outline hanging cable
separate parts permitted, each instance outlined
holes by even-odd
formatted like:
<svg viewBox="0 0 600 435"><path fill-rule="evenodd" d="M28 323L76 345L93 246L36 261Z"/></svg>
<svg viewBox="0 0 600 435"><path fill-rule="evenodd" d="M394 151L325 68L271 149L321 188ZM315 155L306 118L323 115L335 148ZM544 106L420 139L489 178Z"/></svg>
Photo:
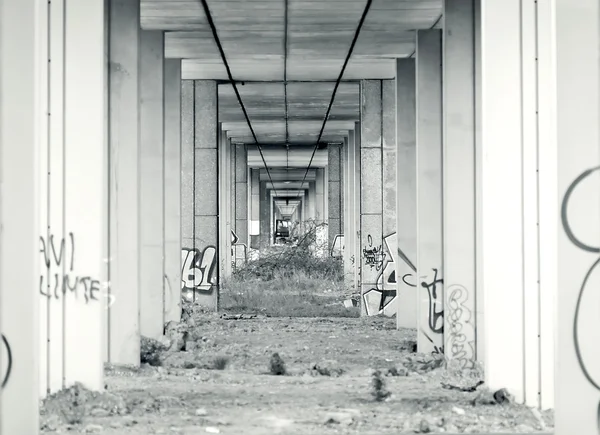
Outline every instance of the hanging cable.
<svg viewBox="0 0 600 435"><path fill-rule="evenodd" d="M289 137L288 114L288 108L287 85L287 75L288 41L288 0L284 0L284 62L284 93L285 115L285 141L287 153L289 154ZM289 167L289 161L288 164Z"/></svg>
<svg viewBox="0 0 600 435"><path fill-rule="evenodd" d="M321 128L314 148L308 165L305 172L301 185L303 186L315 155L322 137L326 123L330 115L330 112L340 83L353 51L363 25L373 0L368 0L360 20L354 36L340 73L336 81L330 102L326 112L324 120Z"/></svg>
<svg viewBox="0 0 600 435"><path fill-rule="evenodd" d="M219 51L228 76L237 98L251 133L256 144L274 192L277 195L274 184L261 147L251 123L245 107L242 101L241 97L234 80L217 32L211 13L206 0L201 0L207 20L211 28L212 34Z"/></svg>

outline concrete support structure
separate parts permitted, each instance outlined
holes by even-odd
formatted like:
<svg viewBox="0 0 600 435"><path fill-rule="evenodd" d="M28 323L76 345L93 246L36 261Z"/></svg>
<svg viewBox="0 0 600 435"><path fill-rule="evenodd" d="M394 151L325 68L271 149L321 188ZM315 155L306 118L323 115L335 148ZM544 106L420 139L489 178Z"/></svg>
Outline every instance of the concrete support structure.
<svg viewBox="0 0 600 435"><path fill-rule="evenodd" d="M316 221L318 225L324 222L325 214L325 193L324 195L325 187L325 168L316 168L315 194L315 209Z"/></svg>
<svg viewBox="0 0 600 435"><path fill-rule="evenodd" d="M417 91L416 110L417 133L416 138L417 184L417 255L416 266L417 272L412 278L418 300L418 336L417 345L420 352L442 352L443 342L443 240L442 223L442 35L441 30L418 30L416 44L416 87Z"/></svg>
<svg viewBox="0 0 600 435"><path fill-rule="evenodd" d="M338 255L333 253L334 244L335 238L343 234L342 220L343 212L342 177L342 153L343 149L340 144L330 144L328 147L328 227L328 244L331 255Z"/></svg>
<svg viewBox="0 0 600 435"><path fill-rule="evenodd" d="M317 203L316 200L316 181L309 181L308 196L308 208L307 217L312 220L316 222L317 217L316 212Z"/></svg>
<svg viewBox="0 0 600 435"><path fill-rule="evenodd" d="M361 244L361 158L361 150L362 130L360 122L356 122L354 130L354 167L355 171L354 176L353 199L355 206L355 213L349 218L353 219L353 226L355 230L354 251L356 253L355 262L355 266L354 287L356 291L361 291L362 269L362 260L363 254ZM363 304L362 297L359 304Z"/></svg>
<svg viewBox="0 0 600 435"><path fill-rule="evenodd" d="M376 286L383 269L385 256L383 246L383 172L382 161L383 155L382 122L382 82L378 80L366 80L361 82L361 143L360 147L361 155L360 161L361 169L360 196L360 237L361 269L361 314L366 315L375 315L381 313L391 298Z"/></svg>
<svg viewBox="0 0 600 435"><path fill-rule="evenodd" d="M254 168L250 170L250 212L249 238L250 248L254 249L258 249L260 245L259 236L260 238L260 174L259 170Z"/></svg>
<svg viewBox="0 0 600 435"><path fill-rule="evenodd" d="M218 186L218 160L217 85L215 81L201 80L192 82L183 80L182 97L182 229L183 237L182 260L182 289L200 304L216 309L218 301L219 249L218 237L219 233Z"/></svg>
<svg viewBox="0 0 600 435"><path fill-rule="evenodd" d="M268 248L271 244L272 236L270 235L271 219L271 198L270 191L267 187L267 181L259 181L259 209L260 214L259 219L260 230L259 235L260 242L258 247L261 251Z"/></svg>
<svg viewBox="0 0 600 435"><path fill-rule="evenodd" d="M598 47L598 6L571 16L563 45L564 65L570 75L566 78L562 104L557 107L573 106L563 112L569 128L565 130L563 154L557 154L555 135L554 63L552 10L549 4L497 1L486 2L481 11L481 46L482 54L481 77L481 201L478 211L481 222L478 244L485 319L485 352L486 382L492 389L502 385L514 395L517 401L544 408L553 404L554 370L553 364L557 276L567 279L561 282L558 307L570 314L568 320L559 312L559 318L565 322L560 337L570 337L561 344L558 369L569 373L569 385L562 383L562 404L568 411L570 425L563 425L557 433L592 432L591 425L584 429L579 423L586 419L597 427L597 405L581 399L584 391L575 388L576 358L573 342L573 314L578 289L592 260L586 262L579 249L562 237L561 263L556 261L559 206L557 191L557 163L564 177L559 182L561 197L575 177L590 165L598 164L598 65L588 58ZM597 222L599 207L584 200L576 225ZM584 47L587 41L595 41L590 52L573 51L573 47ZM588 234L599 234L593 223ZM580 31L594 23L595 31ZM578 237L584 236L586 229L578 229ZM516 313L506 323L506 313ZM589 80L574 71L585 72ZM592 18L589 14L592 9L596 15ZM496 73L501 66L503 74Z"/></svg>
<svg viewBox="0 0 600 435"><path fill-rule="evenodd" d="M164 126L163 119L164 83L163 70L164 34L159 31L142 31L140 37L140 189L140 211L141 215L140 226L140 275L141 279L140 310L140 333L144 336L157 339L163 335L164 323L164 213Z"/></svg>
<svg viewBox="0 0 600 435"><path fill-rule="evenodd" d="M181 317L181 253L182 245L181 222L181 59L166 59L164 65L164 126L165 132L164 159L164 177L165 181L164 192L164 238L164 268L165 306L164 321L179 321Z"/></svg>
<svg viewBox="0 0 600 435"><path fill-rule="evenodd" d="M397 59L396 70L396 101L397 179L396 223L397 227L397 260L395 269L397 290L397 327L413 328L418 325L417 317L418 289L408 284L402 277L416 274L417 242L416 193L416 91L415 59Z"/></svg>
<svg viewBox="0 0 600 435"><path fill-rule="evenodd" d="M71 4L20 1L3 4L0 19L1 62L0 91L2 96L0 112L0 227L0 333L0 381L3 385L0 407L0 435L39 433L39 398L79 382L91 389L100 390L103 386L104 311L106 307L106 279L107 215L105 206L107 177L105 90L104 1ZM89 110L83 111L76 109L89 104Z"/></svg>
<svg viewBox="0 0 600 435"><path fill-rule="evenodd" d="M110 91L109 130L109 184L110 188L109 203L109 234L108 269L109 292L114 301L107 313L107 362L139 365L140 343L139 317L141 280L140 273L140 227L141 215L139 198L140 186L139 90L140 84L139 55L140 47L139 1L134 0L111 0L109 26L109 87Z"/></svg>
<svg viewBox="0 0 600 435"><path fill-rule="evenodd" d="M343 185L344 209L344 225L343 229L344 237L344 280L346 288L350 289L355 288L354 275L355 277L355 265L357 256L356 249L356 238L355 217L356 213L355 190L354 182L355 180L355 133L351 129L343 151L344 156L343 173L344 181Z"/></svg>
<svg viewBox="0 0 600 435"><path fill-rule="evenodd" d="M600 132L598 121L600 114L600 69L596 58L600 44L600 8L597 2L589 0L578 2L577 7L565 0L556 0L556 10L538 5L538 16L542 23L539 27L538 49L542 55L540 59L545 65L552 60L557 66L555 77L540 69L539 81L545 90L557 88L556 115L554 120L548 110L539 112L546 129L538 130L549 152L540 162L540 182L549 182L549 189L540 193L540 202L558 199L559 204L550 201L550 205L560 207L562 222L540 222L540 239L548 250L556 240L551 234L558 232L558 243L555 251L545 252L541 249L541 284L540 323L541 327L542 403L546 398L547 385L551 384L553 353L550 348L554 323L557 319L556 355L555 434L560 435L574 432L595 434L600 432L598 425L598 412L600 400L600 352L598 348L598 314L600 275L598 270L600 246L600 204L598 200L600 192ZM553 311L552 298L544 295L552 283L552 270L544 266L544 260L552 261L548 256L557 253L558 276L557 317L550 315ZM557 162L553 160L551 137L555 119L557 128ZM553 95L541 94L539 108L548 103L552 109ZM549 39L556 20L556 40ZM558 181L558 198L550 189ZM551 163L557 166L557 174L552 173ZM548 391L548 395L551 399L553 391ZM556 54L552 52L556 43Z"/></svg>
<svg viewBox="0 0 600 435"><path fill-rule="evenodd" d="M476 212L475 181L476 158L475 125L476 102L475 95L475 2L465 2L461 0L445 0L444 9L443 53L443 93L443 216L444 314L444 343L445 355L448 360L455 360L462 368L473 368L478 357L476 334L477 320L476 267L476 233L475 218Z"/></svg>
<svg viewBox="0 0 600 435"><path fill-rule="evenodd" d="M219 145L218 181L219 185L218 208L219 213L218 240L219 245L222 249L219 250L219 267L221 279L227 279L231 276L233 256L232 252L233 220L234 205L232 202L232 190L235 184L232 180L233 173L232 168L233 165L232 160L232 146L227 136L227 132L222 129L222 125L219 129L218 147Z"/></svg>
<svg viewBox="0 0 600 435"><path fill-rule="evenodd" d="M234 230L238 239L234 248L235 261L236 267L241 267L245 263L249 244L248 217L248 181L247 158L247 150L245 144L237 144L235 147L235 169L234 173L235 177L235 181L234 185L235 191L233 198L235 209L235 226Z"/></svg>

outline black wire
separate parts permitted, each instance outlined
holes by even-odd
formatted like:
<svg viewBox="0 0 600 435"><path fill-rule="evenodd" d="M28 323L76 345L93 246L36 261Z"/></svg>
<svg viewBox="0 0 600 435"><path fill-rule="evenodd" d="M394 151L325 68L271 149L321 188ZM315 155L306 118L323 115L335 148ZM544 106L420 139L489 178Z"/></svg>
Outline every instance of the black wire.
<svg viewBox="0 0 600 435"><path fill-rule="evenodd" d="M312 154L301 184L302 187L303 185L317 150L324 131L325 126L330 114L331 109L340 83L344 73L353 51L355 45L358 39L360 32L372 3L372 0L368 0L360 20L353 39L347 55L340 73L336 81L330 102L321 128Z"/></svg>
<svg viewBox="0 0 600 435"><path fill-rule="evenodd" d="M443 14L441 14L431 27L427 30L431 30L439 23L443 16ZM415 49L412 53L408 58L412 58L415 54L416 52L416 48Z"/></svg>
<svg viewBox="0 0 600 435"><path fill-rule="evenodd" d="M289 149L289 138L288 115L288 109L287 86L287 69L288 47L288 0L284 0L284 6L285 10L284 15L284 82L283 80L284 88L285 116L285 140L287 152L286 159L288 159ZM289 159L286 163L289 168Z"/></svg>
<svg viewBox="0 0 600 435"><path fill-rule="evenodd" d="M248 115L234 80L217 32L215 25L206 0L201 0L207 20L211 28L214 40L219 50L222 60L227 72L230 81L244 115L249 128L258 148L262 160L274 191L276 195L276 192L273 181L263 153L254 130L249 119Z"/></svg>

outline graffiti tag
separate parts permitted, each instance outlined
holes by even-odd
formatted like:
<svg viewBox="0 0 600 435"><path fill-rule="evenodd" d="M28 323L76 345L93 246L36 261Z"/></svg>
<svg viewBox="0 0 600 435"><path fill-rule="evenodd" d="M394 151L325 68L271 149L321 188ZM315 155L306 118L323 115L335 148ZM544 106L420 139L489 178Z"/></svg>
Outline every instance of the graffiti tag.
<svg viewBox="0 0 600 435"><path fill-rule="evenodd" d="M41 273L39 289L40 294L48 298L52 298L59 299L61 294L65 296L68 291L78 297L78 293L82 293L86 304L91 300L99 300L98 296L100 292L100 281L95 279L90 276L80 276L72 272L74 270L75 236L71 231L68 235L69 242L68 246L64 237L57 243L55 242L54 235L50 235L47 239L40 235L40 253L42 254L43 264L46 269L46 274ZM51 273L54 268L60 272Z"/></svg>
<svg viewBox="0 0 600 435"><path fill-rule="evenodd" d="M473 340L469 341L468 337L474 337L474 329L472 323L472 313L466 304L469 298L468 291L462 285L454 284L446 289L449 295L446 309L447 313L447 318L450 329L447 333L447 341L446 348L449 353L449 359L458 361L459 366L464 369L470 369L474 367L475 361L475 346Z"/></svg>
<svg viewBox="0 0 600 435"><path fill-rule="evenodd" d="M598 367L596 355L597 344L595 331L590 331L590 325L598 325L598 307L600 276L598 265L600 264L600 258L597 258L590 267L581 284L577 300L573 322L573 336L576 355L578 363L587 381L595 388L600 391L600 371ZM568 217L568 207L571 196L579 184L593 173L600 170L600 166L586 170L575 179L568 188L564 196L561 207L561 218L563 229L569 240L578 248L586 252L600 254L600 247L589 245L576 237ZM598 432L600 435L600 418L598 418ZM600 402L597 409L600 417Z"/></svg>
<svg viewBox="0 0 600 435"><path fill-rule="evenodd" d="M9 342L4 334L0 334L2 343L3 351L0 353L7 356L2 358L2 363L0 367L5 373L0 377L1 382L0 386L3 390L7 384L11 374L12 370L12 351Z"/></svg>
<svg viewBox="0 0 600 435"><path fill-rule="evenodd" d="M372 270L374 267L377 271L381 270L385 258L385 254L383 251L382 245L376 246L374 248L373 243L372 236L368 235L367 239L369 247L363 247L363 255L364 261L366 266L370 266Z"/></svg>
<svg viewBox="0 0 600 435"><path fill-rule="evenodd" d="M186 248L182 249L182 283L181 281L182 290L191 290L199 292L211 294L213 290L213 286L217 284L216 271L217 262L216 257L216 248L213 246L208 246L203 251L193 248Z"/></svg>

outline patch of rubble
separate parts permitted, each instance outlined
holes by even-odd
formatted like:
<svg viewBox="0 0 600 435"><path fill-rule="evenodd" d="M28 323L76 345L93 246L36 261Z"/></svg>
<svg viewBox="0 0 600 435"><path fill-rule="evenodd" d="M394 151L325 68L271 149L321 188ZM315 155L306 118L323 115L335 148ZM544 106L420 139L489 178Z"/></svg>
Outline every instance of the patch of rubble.
<svg viewBox="0 0 600 435"><path fill-rule="evenodd" d="M345 371L336 360L325 360L311 365L310 373L314 376L320 375L323 376L338 377L342 375Z"/></svg>
<svg viewBox="0 0 600 435"><path fill-rule="evenodd" d="M52 431L61 426L72 426L82 424L87 416L98 417L130 414L131 410L123 398L114 394L107 392L100 392L89 390L79 383L77 383L72 386L62 390L45 398L42 402L40 408L40 426L41 430L48 430Z"/></svg>

